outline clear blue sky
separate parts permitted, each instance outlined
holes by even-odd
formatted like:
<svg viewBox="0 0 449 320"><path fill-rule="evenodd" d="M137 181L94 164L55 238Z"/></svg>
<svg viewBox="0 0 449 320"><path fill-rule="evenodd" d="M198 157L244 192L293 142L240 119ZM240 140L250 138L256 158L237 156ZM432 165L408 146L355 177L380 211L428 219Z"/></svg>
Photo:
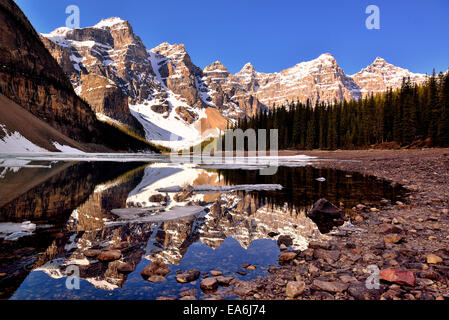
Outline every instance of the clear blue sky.
<svg viewBox="0 0 449 320"><path fill-rule="evenodd" d="M415 72L430 73L434 67L437 72L447 70L449 66L449 0L369 0L314 1L310 0L182 0L158 0L154 1L132 0L16 0L38 32L46 33L66 24L65 8L72 4L78 5L81 12L81 27L92 26L103 18L118 16L129 21L146 46L152 48L163 42L184 43L195 64L203 68L218 59L233 73L239 71L246 62L251 62L260 72L276 72L314 58L325 52L332 53L347 74L353 74L369 64L379 55L389 62ZM381 30L368 30L365 26L365 8L373 3L380 8Z"/></svg>

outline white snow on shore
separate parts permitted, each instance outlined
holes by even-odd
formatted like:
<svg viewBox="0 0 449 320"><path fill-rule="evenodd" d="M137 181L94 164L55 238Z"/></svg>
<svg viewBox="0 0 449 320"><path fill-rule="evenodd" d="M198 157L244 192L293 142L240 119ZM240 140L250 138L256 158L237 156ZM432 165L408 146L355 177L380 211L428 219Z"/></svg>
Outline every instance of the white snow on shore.
<svg viewBox="0 0 449 320"><path fill-rule="evenodd" d="M46 152L47 150L40 147L34 144L30 141L17 132L12 133L8 132L4 126L0 124L0 130L4 130L3 131L5 135L0 141L0 153L10 153L33 152Z"/></svg>
<svg viewBox="0 0 449 320"><path fill-rule="evenodd" d="M84 152L72 147L64 145L62 145L57 142L53 142L53 144L55 147L55 148L64 153L75 154L79 154L79 153L83 154Z"/></svg>

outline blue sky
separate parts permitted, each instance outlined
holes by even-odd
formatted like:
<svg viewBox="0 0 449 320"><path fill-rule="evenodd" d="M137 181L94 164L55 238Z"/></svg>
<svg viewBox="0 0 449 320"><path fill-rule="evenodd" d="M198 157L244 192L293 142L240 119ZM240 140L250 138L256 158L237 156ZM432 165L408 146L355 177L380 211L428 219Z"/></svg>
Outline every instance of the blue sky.
<svg viewBox="0 0 449 320"><path fill-rule="evenodd" d="M103 18L118 16L129 21L146 46L152 48L163 42L184 43L194 63L202 68L218 59L233 73L239 71L246 62L251 62L260 72L276 72L295 65L300 62L313 59L326 52L332 53L347 74L357 73L379 56L396 65L407 68L414 72L430 73L434 67L437 72L447 70L449 66L449 1L445 0L370 0L313 1L307 0L193 0L189 1L167 0L146 1L140 0L42 0L15 0L28 17L38 32L46 33L66 24L65 8L72 4L79 6L81 13L81 27L94 25ZM373 4L380 8L380 30L368 30L365 26L365 21L368 16L365 12L366 7Z"/></svg>

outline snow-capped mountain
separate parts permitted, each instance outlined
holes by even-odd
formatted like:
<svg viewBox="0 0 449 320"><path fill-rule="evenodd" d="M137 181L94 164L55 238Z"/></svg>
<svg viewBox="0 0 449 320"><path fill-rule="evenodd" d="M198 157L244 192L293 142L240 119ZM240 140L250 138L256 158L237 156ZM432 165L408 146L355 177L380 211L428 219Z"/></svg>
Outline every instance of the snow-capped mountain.
<svg viewBox="0 0 449 320"><path fill-rule="evenodd" d="M49 34L42 34L43 42L70 78L76 92L90 104L100 119L131 127L152 142L172 147L181 148L195 144L225 129L228 122L241 117L252 116L262 109L298 100L304 102L309 99L312 104L318 101L337 101L361 98L372 92L377 93L391 87L396 88L400 86L404 77L410 77L412 81L423 82L427 75L414 74L407 70L392 65L379 58L374 63L353 76L346 75L332 55L327 53L313 60L300 63L293 67L277 73L259 73L250 62L233 76L220 61L214 62L203 70L194 64L184 45L163 43L149 51L127 21L117 18L108 18L94 26L80 29L59 28Z"/></svg>
<svg viewBox="0 0 449 320"><path fill-rule="evenodd" d="M227 120L218 112L209 109L207 101L203 101L203 96L198 88L202 85L202 70L193 64L183 45L170 45L166 43L148 51L139 37L135 35L130 24L119 18L104 19L93 27L71 30L64 27L42 36L45 45L68 74L77 93L91 104L100 120L109 120L121 125L130 126L149 140L159 144L180 148L195 144L212 135L216 135L227 126ZM212 129L209 121L216 124ZM135 118L139 123L132 123Z"/></svg>
<svg viewBox="0 0 449 320"><path fill-rule="evenodd" d="M411 82L422 83L427 79L427 75L421 74L416 74L409 71L409 70L400 68L388 63L384 59L377 57L373 63L356 74L351 76L359 87L361 92L364 97L369 94L382 92L389 88L396 88L400 87L404 78L410 78Z"/></svg>

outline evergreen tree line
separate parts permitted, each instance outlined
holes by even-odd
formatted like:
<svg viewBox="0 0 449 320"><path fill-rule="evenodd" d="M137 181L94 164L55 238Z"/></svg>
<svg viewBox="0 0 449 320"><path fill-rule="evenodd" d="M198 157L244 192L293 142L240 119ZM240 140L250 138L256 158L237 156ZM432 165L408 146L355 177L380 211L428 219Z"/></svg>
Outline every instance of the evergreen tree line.
<svg viewBox="0 0 449 320"><path fill-rule="evenodd" d="M330 103L317 103L312 106L309 100L305 103L297 102L291 103L287 106L277 107L260 112L252 118L241 118L231 129L278 129L279 139L279 149L353 149L364 148L388 142L395 142L403 147L419 142L436 147L449 147L449 73L436 75L434 74L422 85L412 84L410 79L404 79L401 88L395 90L389 89L383 93L368 96L363 99Z"/></svg>

